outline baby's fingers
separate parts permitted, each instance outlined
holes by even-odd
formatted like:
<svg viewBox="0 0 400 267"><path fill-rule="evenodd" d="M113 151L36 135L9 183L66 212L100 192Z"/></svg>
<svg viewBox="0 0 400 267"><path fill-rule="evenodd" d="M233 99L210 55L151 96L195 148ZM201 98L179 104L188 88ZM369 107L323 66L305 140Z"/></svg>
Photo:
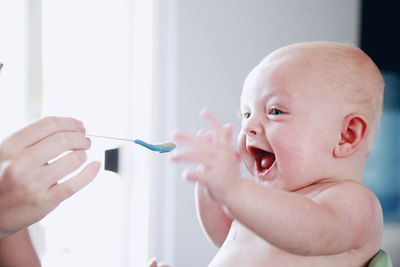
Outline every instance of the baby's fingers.
<svg viewBox="0 0 400 267"><path fill-rule="evenodd" d="M148 267L157 267L157 265L158 265L156 260L154 259L153 259L148 263Z"/></svg>
<svg viewBox="0 0 400 267"><path fill-rule="evenodd" d="M228 124L224 124L223 127L225 133L225 137L226 136L228 141L231 143L235 142L234 141L234 136L233 125L230 123L226 123Z"/></svg>
<svg viewBox="0 0 400 267"><path fill-rule="evenodd" d="M185 169L182 175L185 180L189 180L195 182L201 181L203 176L204 176L204 166L200 165L194 170Z"/></svg>
<svg viewBox="0 0 400 267"><path fill-rule="evenodd" d="M178 131L173 134L173 139L179 142L181 142L191 146L201 146L205 144L205 142L209 140L209 137L206 137L202 135L193 135L185 132L179 131Z"/></svg>
<svg viewBox="0 0 400 267"><path fill-rule="evenodd" d="M163 263L159 263L156 261L157 260L153 258L148 264L148 267L171 267L168 265Z"/></svg>
<svg viewBox="0 0 400 267"><path fill-rule="evenodd" d="M212 127L215 132L217 141L226 141L226 139L222 123L219 120L208 108L203 108L200 114L201 117L206 120L210 123Z"/></svg>
<svg viewBox="0 0 400 267"><path fill-rule="evenodd" d="M202 164L207 164L210 160L210 158L212 158L208 152L204 150L198 150L200 149L196 150L189 150L182 152L177 151L171 155L171 160L175 162L182 162L180 161Z"/></svg>
<svg viewBox="0 0 400 267"><path fill-rule="evenodd" d="M203 141L212 142L213 140L213 135L212 131L210 131L204 132L203 130L199 130L196 134L196 137L201 140Z"/></svg>

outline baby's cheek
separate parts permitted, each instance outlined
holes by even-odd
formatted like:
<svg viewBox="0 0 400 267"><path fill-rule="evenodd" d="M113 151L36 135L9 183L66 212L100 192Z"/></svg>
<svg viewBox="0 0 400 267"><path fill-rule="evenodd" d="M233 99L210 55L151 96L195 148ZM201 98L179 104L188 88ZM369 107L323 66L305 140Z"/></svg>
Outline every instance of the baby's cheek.
<svg viewBox="0 0 400 267"><path fill-rule="evenodd" d="M248 151L242 151L240 148L239 151L239 155L238 153L239 163L243 163L248 170L249 172L253 174L253 158L246 152Z"/></svg>
<svg viewBox="0 0 400 267"><path fill-rule="evenodd" d="M279 137L275 138L276 142L271 138L271 144L273 147L274 153L283 160L288 161L292 161L298 158L299 154L301 151L302 147L301 143L297 140L294 139L292 135L291 136L285 137Z"/></svg>
<svg viewBox="0 0 400 267"><path fill-rule="evenodd" d="M253 168L252 170L253 164L253 158L248 152L246 148L246 136L245 136L242 131L238 136L238 143L239 161L243 162L246 167L251 174L253 174Z"/></svg>
<svg viewBox="0 0 400 267"><path fill-rule="evenodd" d="M309 159L305 147L303 147L301 142L292 139L285 142L280 143L275 149L275 154L279 163L280 163L278 167L285 173L290 176L294 174L298 173L313 159Z"/></svg>
<svg viewBox="0 0 400 267"><path fill-rule="evenodd" d="M238 146L239 152L242 156L243 152L244 154L246 150L246 137L243 132L240 132L237 139Z"/></svg>

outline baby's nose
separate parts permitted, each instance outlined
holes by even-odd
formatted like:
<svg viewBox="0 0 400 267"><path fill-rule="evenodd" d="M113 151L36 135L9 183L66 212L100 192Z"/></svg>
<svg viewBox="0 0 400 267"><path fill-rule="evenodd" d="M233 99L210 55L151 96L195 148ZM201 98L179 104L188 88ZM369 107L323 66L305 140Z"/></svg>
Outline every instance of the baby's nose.
<svg viewBox="0 0 400 267"><path fill-rule="evenodd" d="M261 134L263 130L262 124L261 120L254 115L251 115L249 118L245 119L244 119L242 127L243 129L246 134L252 136Z"/></svg>

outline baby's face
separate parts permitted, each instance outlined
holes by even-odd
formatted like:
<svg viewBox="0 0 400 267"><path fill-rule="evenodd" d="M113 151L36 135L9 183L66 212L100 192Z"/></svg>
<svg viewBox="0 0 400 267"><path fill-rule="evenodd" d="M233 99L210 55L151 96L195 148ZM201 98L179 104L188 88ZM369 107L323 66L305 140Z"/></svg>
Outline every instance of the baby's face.
<svg viewBox="0 0 400 267"><path fill-rule="evenodd" d="M328 175L334 147L339 139L342 115L340 102L329 84L325 84L320 76L310 70L300 62L292 59L283 59L264 63L256 67L248 76L245 82L241 98L242 126L238 141L241 155L247 168L258 180L284 190L293 191L313 183Z"/></svg>

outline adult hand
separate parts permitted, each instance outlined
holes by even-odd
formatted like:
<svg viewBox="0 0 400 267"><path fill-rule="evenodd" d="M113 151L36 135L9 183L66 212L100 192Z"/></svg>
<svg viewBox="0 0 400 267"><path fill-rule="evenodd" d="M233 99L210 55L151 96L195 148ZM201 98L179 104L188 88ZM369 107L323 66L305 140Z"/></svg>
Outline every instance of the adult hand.
<svg viewBox="0 0 400 267"><path fill-rule="evenodd" d="M100 162L93 162L89 164L79 173L75 176L62 183L57 182L80 167L86 160L86 150L90 148L90 140L85 137L85 128L81 122L72 118L48 117L31 124L7 138L0 145L0 162L10 162L3 170L0 177L0 238L7 236L41 219L63 201L81 189L93 180L100 168ZM68 151L72 152L63 155L50 163L48 162Z"/></svg>

